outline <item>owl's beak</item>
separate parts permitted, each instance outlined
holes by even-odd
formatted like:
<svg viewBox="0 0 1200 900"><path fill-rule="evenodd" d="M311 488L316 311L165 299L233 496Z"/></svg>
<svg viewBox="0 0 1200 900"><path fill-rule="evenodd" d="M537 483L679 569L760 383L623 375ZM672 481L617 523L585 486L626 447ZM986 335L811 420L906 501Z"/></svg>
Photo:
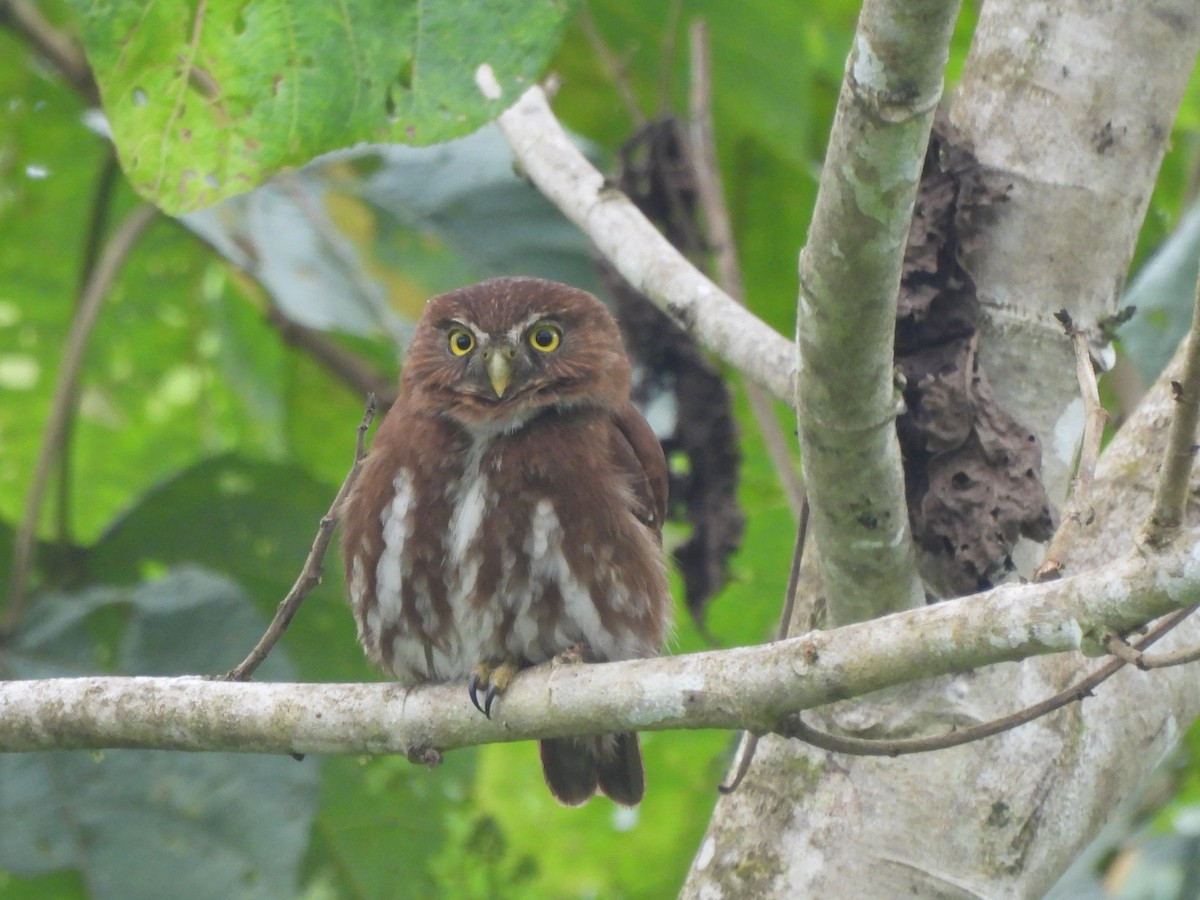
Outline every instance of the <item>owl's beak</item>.
<svg viewBox="0 0 1200 900"><path fill-rule="evenodd" d="M516 348L506 343L493 347L488 347L484 352L484 358L490 382L498 398L502 398L512 380L512 361L516 354Z"/></svg>

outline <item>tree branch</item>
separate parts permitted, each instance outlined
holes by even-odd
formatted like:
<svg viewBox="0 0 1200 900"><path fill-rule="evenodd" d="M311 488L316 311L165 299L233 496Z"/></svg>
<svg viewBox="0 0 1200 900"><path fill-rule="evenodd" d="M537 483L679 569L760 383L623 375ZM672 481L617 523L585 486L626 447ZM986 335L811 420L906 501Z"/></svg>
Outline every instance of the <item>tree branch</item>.
<svg viewBox="0 0 1200 900"><path fill-rule="evenodd" d="M355 485L366 455L365 438L376 411L376 397L369 394L363 417L358 426L354 460L326 514L320 520L317 534L299 576L277 608L276 613L266 631L245 659L224 676L225 680L242 681L248 679L267 657L291 622L304 599L320 582L323 572L323 562L336 525L341 516L342 506Z"/></svg>
<svg viewBox="0 0 1200 900"><path fill-rule="evenodd" d="M1009 715L968 727L954 729L944 734L913 738L887 739L865 739L824 732L804 723L797 713L782 730L786 735L829 751L857 755L895 756L947 749L986 738L1021 726L1074 702L1081 702L1092 695L1096 688L1128 663L1148 669L1150 661L1142 655L1142 650L1161 638L1193 612L1197 607L1192 606L1165 616L1133 647L1118 638L1110 638L1105 645L1115 657L1079 681L1054 695ZM1199 655L1193 649L1194 657L1180 661L1189 662Z"/></svg>
<svg viewBox="0 0 1200 900"><path fill-rule="evenodd" d="M100 104L99 90L83 52L70 37L57 29L43 16L36 6L24 0L0 0L0 22L26 41L70 83L81 93L87 103L95 106Z"/></svg>
<svg viewBox="0 0 1200 900"><path fill-rule="evenodd" d="M104 298L122 263L143 231L156 217L157 209L144 203L132 211L115 231L107 243L81 294L65 345L42 443L26 501L24 515L15 540L9 599L0 628L0 636L15 629L23 613L38 521L50 471L58 454L72 407L71 403L87 346Z"/></svg>
<svg viewBox="0 0 1200 900"><path fill-rule="evenodd" d="M692 76L688 118L689 153L705 230L705 238L715 259L718 284L738 303L745 305L742 274L720 177L711 111L711 69L707 27L703 19L693 23L689 33ZM745 386L748 403L793 515L798 521L806 500L805 487L789 441L779 423L769 394L761 385L748 381Z"/></svg>
<svg viewBox="0 0 1200 900"><path fill-rule="evenodd" d="M294 753L421 753L491 742L633 730L652 731L685 728L741 728L758 733L785 729L792 713L895 685L1000 662L1079 649L1088 637L1126 630L1193 603L1200 592L1200 553L1178 541L1161 555L1129 554L1099 569L1054 582L1002 586L986 593L765 645L674 657L592 665L547 664L519 674L489 721L472 708L461 683L404 688L394 684L331 685L238 683L197 678L77 678L0 682L0 751L118 747ZM1199 528L1189 535L1200 544Z"/></svg>
<svg viewBox="0 0 1200 900"><path fill-rule="evenodd" d="M1162 466L1154 496L1153 509L1143 530L1143 538L1150 547L1159 547L1176 537L1182 523L1189 495L1189 481L1197 452L1196 441L1197 422L1200 417L1200 280L1198 280L1193 318L1186 341L1182 370L1179 380L1171 383L1175 405Z"/></svg>
<svg viewBox="0 0 1200 900"><path fill-rule="evenodd" d="M1092 484L1101 446L1104 428L1108 416L1101 403L1095 371L1091 358L1087 334L1075 327L1068 312L1064 308L1058 317L1074 349L1076 375L1084 408L1084 429L1076 472L1071 484L1070 504L1033 577L1039 581L1057 577L1061 574L1063 553L1075 540L1078 529L1091 521L1094 513L1090 505Z"/></svg>
<svg viewBox="0 0 1200 900"><path fill-rule="evenodd" d="M909 3L868 0L862 9L839 100L807 244L800 256L800 291L797 333L800 351L797 396L801 451L831 623L842 624L920 605L926 599L917 568L907 512L901 456L894 425L900 402L894 381L893 352L897 295L912 210L959 4L958 0L921 0Z"/></svg>
<svg viewBox="0 0 1200 900"><path fill-rule="evenodd" d="M738 370L790 404L794 400L795 346L728 296L676 250L623 194L607 186L605 179L574 146L551 111L542 88L534 86L497 119L522 169L536 187L587 235L627 281L680 324L685 331Z"/></svg>
<svg viewBox="0 0 1200 900"><path fill-rule="evenodd" d="M268 323L274 328L285 343L305 352L335 377L360 394L374 394L384 409L390 407L398 393L398 383L385 377L363 358L341 346L326 333L300 324L292 320L272 301L268 301L265 317Z"/></svg>

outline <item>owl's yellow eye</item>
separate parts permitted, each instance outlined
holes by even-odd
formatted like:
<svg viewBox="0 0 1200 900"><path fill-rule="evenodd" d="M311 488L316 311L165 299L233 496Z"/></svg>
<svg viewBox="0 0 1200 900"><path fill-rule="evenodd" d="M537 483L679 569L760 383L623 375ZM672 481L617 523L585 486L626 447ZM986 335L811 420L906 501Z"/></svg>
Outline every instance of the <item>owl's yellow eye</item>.
<svg viewBox="0 0 1200 900"><path fill-rule="evenodd" d="M457 327L450 330L448 337L449 345L451 352L456 356L464 356L474 348L475 344L475 339L471 332L461 327Z"/></svg>
<svg viewBox="0 0 1200 900"><path fill-rule="evenodd" d="M536 349L543 352L550 352L557 349L561 341L562 331L556 326L544 323L535 326L530 332L528 338L531 345Z"/></svg>

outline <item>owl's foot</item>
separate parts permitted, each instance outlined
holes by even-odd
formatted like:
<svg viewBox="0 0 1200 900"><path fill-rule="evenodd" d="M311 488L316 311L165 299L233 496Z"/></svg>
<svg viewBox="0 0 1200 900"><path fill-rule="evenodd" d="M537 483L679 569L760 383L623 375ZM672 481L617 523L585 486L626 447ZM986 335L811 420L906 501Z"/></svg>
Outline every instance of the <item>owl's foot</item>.
<svg viewBox="0 0 1200 900"><path fill-rule="evenodd" d="M507 660L500 663L480 662L473 669L468 682L468 691L472 704L490 720L490 711L496 697L505 691L520 668L515 661ZM479 701L478 692L481 687L485 687L483 706Z"/></svg>
<svg viewBox="0 0 1200 900"><path fill-rule="evenodd" d="M552 664L558 665L565 664L576 664L594 662L598 661L589 644L581 642L569 646L552 659Z"/></svg>

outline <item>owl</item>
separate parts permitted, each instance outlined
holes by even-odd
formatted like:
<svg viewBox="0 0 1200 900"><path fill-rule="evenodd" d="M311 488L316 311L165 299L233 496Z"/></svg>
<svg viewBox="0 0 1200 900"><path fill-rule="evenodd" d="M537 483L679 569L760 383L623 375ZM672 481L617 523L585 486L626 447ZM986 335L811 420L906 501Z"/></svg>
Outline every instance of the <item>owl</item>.
<svg viewBox="0 0 1200 900"><path fill-rule="evenodd" d="M570 651L592 662L655 656L662 647L673 613L661 542L667 487L667 467L656 435L629 400L630 368L617 326L604 304L585 291L538 278L496 278L431 299L414 333L403 368L399 397L380 427L343 514L342 547L349 595L361 643L370 659L403 684L465 680L469 700L486 716L517 671ZM574 807L600 792L622 805L637 805L644 793L645 777L636 733L542 741L540 755L545 782L558 801Z"/></svg>

